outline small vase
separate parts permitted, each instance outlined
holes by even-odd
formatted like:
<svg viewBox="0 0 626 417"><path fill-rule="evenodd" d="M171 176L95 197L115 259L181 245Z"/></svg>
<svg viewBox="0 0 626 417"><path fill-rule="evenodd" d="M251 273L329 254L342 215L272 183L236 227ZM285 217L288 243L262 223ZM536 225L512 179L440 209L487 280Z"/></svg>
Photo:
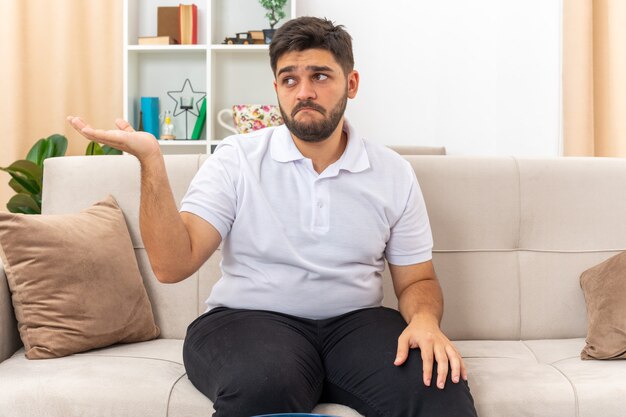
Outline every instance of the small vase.
<svg viewBox="0 0 626 417"><path fill-rule="evenodd" d="M263 29L264 38L265 44L270 44L272 40L274 34L276 30L277 29Z"/></svg>

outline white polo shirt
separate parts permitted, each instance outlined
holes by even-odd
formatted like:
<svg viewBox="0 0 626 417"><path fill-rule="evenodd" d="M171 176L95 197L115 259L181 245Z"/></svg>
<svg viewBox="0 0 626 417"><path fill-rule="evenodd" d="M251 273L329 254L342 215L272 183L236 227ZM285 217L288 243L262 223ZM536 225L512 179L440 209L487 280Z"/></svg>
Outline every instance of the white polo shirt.
<svg viewBox="0 0 626 417"><path fill-rule="evenodd" d="M380 306L382 299L381 275L385 257L393 265L408 265L430 260L433 243L426 207L412 167L405 159L383 146L364 141L346 121L344 129L349 134L346 149L340 159L317 175L311 161L300 153L284 125L224 139L215 152L200 168L182 202L181 211L194 213L212 224L222 236L222 277L213 288L207 303L207 311L218 306L275 311L311 319L324 319L358 309Z"/></svg>

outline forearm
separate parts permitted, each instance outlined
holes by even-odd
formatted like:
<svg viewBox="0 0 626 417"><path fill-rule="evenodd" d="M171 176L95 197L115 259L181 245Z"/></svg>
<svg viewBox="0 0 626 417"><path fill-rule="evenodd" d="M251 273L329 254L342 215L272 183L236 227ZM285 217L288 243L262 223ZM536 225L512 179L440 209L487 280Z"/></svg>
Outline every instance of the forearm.
<svg viewBox="0 0 626 417"><path fill-rule="evenodd" d="M159 154L141 161L140 229L142 238L153 270L159 280L165 282L177 282L185 278L194 271L188 271L187 266L191 264L191 247L189 235L176 205L166 171L163 156Z"/></svg>
<svg viewBox="0 0 626 417"><path fill-rule="evenodd" d="M398 339L398 349L394 365L399 366L405 363L411 348L420 348L423 362L423 377L425 386L430 386L433 373L433 363L437 361L437 388L444 389L449 364L453 382L458 382L461 375L467 381L467 372L461 357L457 350L447 337L441 332L440 325L443 313L443 297L441 288L435 274L432 260L422 263L405 266L398 266L390 265L394 285L399 301L399 310L408 325Z"/></svg>
<svg viewBox="0 0 626 417"><path fill-rule="evenodd" d="M439 326L443 313L443 297L441 289L437 280L435 278L421 280L410 285L400 294L399 301L399 310L406 322L410 323L413 319L418 318L421 320L430 322Z"/></svg>

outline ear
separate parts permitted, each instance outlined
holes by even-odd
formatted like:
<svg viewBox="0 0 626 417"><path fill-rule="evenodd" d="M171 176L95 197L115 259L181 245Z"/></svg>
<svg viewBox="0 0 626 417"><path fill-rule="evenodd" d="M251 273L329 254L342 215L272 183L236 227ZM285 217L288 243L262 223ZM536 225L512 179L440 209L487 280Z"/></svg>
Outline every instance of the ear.
<svg viewBox="0 0 626 417"><path fill-rule="evenodd" d="M273 82L274 89L277 94L277 82L275 79Z"/></svg>
<svg viewBox="0 0 626 417"><path fill-rule="evenodd" d="M356 97L358 90L360 78L358 71L354 70L352 70L348 75L347 81L348 87L348 98L352 99Z"/></svg>

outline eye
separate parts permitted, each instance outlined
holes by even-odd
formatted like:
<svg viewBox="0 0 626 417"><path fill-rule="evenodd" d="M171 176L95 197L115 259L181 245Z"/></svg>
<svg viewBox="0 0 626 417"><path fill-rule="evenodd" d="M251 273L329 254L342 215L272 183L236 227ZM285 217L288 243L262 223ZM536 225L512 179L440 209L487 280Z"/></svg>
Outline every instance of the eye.
<svg viewBox="0 0 626 417"><path fill-rule="evenodd" d="M318 73L314 75L314 79L316 79L318 81L323 81L329 78L328 77L326 74Z"/></svg>
<svg viewBox="0 0 626 417"><path fill-rule="evenodd" d="M290 77L286 77L282 79L282 84L286 86L291 86L295 85L296 82L294 78Z"/></svg>

